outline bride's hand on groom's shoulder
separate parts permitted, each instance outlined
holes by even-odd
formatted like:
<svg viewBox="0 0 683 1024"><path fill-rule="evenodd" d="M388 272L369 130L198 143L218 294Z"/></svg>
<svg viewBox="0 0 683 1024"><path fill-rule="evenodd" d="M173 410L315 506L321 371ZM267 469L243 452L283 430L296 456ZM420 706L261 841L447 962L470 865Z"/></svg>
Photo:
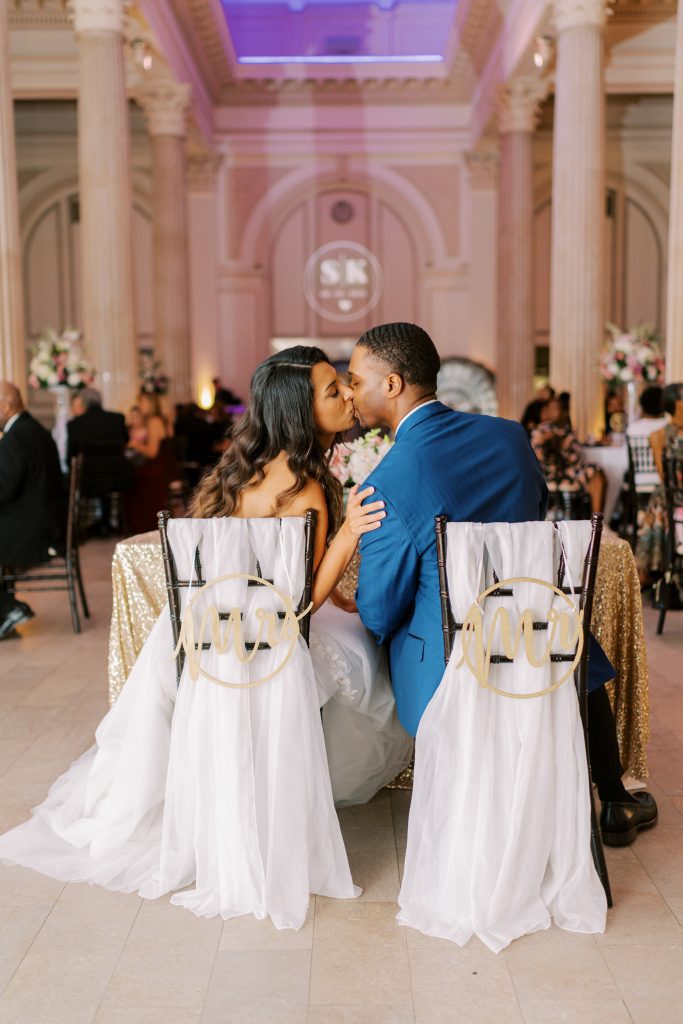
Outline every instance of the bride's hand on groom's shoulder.
<svg viewBox="0 0 683 1024"><path fill-rule="evenodd" d="M353 537L357 540L365 533L378 529L386 515L384 500L379 500L363 505L364 501L374 493L374 487L368 487L359 491L359 485L354 485L350 490L348 499L345 525Z"/></svg>

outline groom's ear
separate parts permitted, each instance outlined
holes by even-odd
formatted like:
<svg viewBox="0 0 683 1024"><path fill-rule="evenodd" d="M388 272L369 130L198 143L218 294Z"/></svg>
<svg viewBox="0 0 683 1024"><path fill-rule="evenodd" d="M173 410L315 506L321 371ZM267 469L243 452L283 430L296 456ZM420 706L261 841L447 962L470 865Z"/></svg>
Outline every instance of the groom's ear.
<svg viewBox="0 0 683 1024"><path fill-rule="evenodd" d="M399 373L390 373L385 379L386 398L396 399L401 394L405 387L405 382Z"/></svg>

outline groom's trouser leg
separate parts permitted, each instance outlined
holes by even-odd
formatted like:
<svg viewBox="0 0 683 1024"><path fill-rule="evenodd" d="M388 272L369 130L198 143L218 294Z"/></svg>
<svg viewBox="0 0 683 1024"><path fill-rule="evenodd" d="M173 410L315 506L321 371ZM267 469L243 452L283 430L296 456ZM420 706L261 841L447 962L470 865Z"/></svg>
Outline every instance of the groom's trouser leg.
<svg viewBox="0 0 683 1024"><path fill-rule="evenodd" d="M623 772L618 746L615 720L605 686L601 686L588 695L588 726L589 750L593 781L597 785L621 779Z"/></svg>

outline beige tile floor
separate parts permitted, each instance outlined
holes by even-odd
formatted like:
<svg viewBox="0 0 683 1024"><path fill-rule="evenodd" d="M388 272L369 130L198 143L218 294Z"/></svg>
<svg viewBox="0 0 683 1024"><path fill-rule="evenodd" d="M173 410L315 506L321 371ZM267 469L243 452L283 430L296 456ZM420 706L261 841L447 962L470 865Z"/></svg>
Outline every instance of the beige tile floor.
<svg viewBox="0 0 683 1024"><path fill-rule="evenodd" d="M585 1024L681 1024L683 1013L683 613L670 615L664 638L655 638L653 612L646 612L650 659L653 739L650 749L652 788L660 803L660 825L628 849L607 852L616 903L605 935L595 938L552 929L521 939L497 957L476 940L463 949L397 926L394 920L410 795L383 790L371 804L341 812L343 829L355 880L365 889L360 900L352 903L313 899L307 925L298 933L276 931L269 923L244 918L227 922L199 919L163 899L153 903L83 885L65 885L20 868L0 868L0 1023L5 1024L258 1024L487 1024L494 1021L509 1024ZM23 630L23 637L0 643L0 827L2 831L22 821L61 771L90 744L95 726L107 708L106 659L110 605L109 562L113 545L91 541L84 549L86 583L94 614L80 637L72 636L64 595L42 594L31 600L39 616Z"/></svg>

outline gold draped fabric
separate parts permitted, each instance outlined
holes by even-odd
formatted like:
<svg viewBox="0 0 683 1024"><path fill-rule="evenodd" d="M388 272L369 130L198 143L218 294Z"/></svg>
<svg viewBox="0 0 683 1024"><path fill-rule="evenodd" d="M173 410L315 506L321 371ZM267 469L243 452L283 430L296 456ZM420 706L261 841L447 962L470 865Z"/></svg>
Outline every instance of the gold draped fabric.
<svg viewBox="0 0 683 1024"><path fill-rule="evenodd" d="M599 559L593 615L593 632L617 671L617 678L608 687L615 712L620 752L624 768L637 778L644 778L648 775L646 749L650 736L649 720L648 673L639 579L631 550L626 540L603 540ZM158 533L149 533L130 538L117 544L112 564L113 606L109 653L109 704L114 703L166 599L164 572ZM341 585L344 596L352 596L355 590L359 563L354 559Z"/></svg>

